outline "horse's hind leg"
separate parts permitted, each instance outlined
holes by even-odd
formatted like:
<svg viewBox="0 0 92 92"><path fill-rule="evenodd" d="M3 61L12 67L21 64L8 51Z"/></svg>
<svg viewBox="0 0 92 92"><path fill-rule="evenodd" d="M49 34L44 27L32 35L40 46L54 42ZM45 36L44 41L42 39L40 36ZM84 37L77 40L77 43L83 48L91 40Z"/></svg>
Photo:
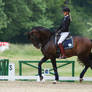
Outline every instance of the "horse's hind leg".
<svg viewBox="0 0 92 92"><path fill-rule="evenodd" d="M42 73L42 69L41 65L49 58L43 57L41 61L39 62L38 67L38 74L40 78L40 82L43 78Z"/></svg>
<svg viewBox="0 0 92 92"><path fill-rule="evenodd" d="M56 59L55 58L51 59L51 60L54 71L55 75L55 80L58 81L59 79L58 73L57 70Z"/></svg>
<svg viewBox="0 0 92 92"><path fill-rule="evenodd" d="M83 70L80 74L80 82L84 81L83 80L83 77L85 73L88 69L90 67L86 66L85 67Z"/></svg>

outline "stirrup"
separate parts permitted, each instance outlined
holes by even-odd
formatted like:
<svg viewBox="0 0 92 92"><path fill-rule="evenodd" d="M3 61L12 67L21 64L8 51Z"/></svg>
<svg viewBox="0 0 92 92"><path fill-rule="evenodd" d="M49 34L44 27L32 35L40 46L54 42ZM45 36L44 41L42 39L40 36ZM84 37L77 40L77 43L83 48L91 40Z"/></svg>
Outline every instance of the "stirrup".
<svg viewBox="0 0 92 92"><path fill-rule="evenodd" d="M63 59L68 58L65 56L60 57Z"/></svg>
<svg viewBox="0 0 92 92"><path fill-rule="evenodd" d="M68 57L65 56L61 56L60 54L59 59L64 59Z"/></svg>

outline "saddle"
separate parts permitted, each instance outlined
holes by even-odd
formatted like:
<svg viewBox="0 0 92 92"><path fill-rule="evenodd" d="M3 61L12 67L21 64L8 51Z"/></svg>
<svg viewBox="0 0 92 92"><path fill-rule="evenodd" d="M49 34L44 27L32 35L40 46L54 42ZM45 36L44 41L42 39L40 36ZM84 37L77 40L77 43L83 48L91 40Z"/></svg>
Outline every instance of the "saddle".
<svg viewBox="0 0 92 92"><path fill-rule="evenodd" d="M65 50L68 49L74 48L73 47L73 38L70 34L63 42L62 44ZM60 35L55 35L55 42L57 50L56 54L57 52L57 57L59 57L61 53L60 50L60 49L57 43L60 37Z"/></svg>

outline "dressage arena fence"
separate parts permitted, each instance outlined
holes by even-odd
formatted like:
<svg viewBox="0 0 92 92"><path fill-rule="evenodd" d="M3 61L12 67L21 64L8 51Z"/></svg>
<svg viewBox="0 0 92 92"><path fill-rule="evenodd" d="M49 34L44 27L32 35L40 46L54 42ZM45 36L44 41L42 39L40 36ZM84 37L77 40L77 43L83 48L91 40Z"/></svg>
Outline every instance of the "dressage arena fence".
<svg viewBox="0 0 92 92"><path fill-rule="evenodd" d="M4 76L8 75L8 70L9 60L7 59L2 59L4 60L0 60L0 76L3 75Z"/></svg>
<svg viewBox="0 0 92 92"><path fill-rule="evenodd" d="M16 76L15 73L15 64L13 63L9 63L9 60L7 59L1 59L0 62L0 80L7 80L11 81L20 80L34 80L39 81L39 77L38 74L33 75L29 76L24 76L22 75L23 73L22 69L23 71L23 64L28 65L28 66L38 70L38 66L32 64L34 63L35 64L36 63L37 64L40 62L38 61L21 61L23 60L19 61L19 76ZM74 73L75 69L74 71L75 67L75 62L73 61L56 61L56 63L59 63L59 66L57 66L58 69L62 67L64 67L70 64L72 64L72 68L71 66L72 70L72 76L70 77L61 77L60 75L59 80L62 81L79 81L79 77L74 77L75 73L74 75L75 71ZM51 69L42 69L43 74L44 78L44 80L54 80L55 78L53 75L54 75L53 71L52 73L53 69L54 68L49 68ZM92 77L84 77L84 81L92 81ZM45 62L48 63L52 63L49 61ZM47 75L50 74L52 75L52 76ZM30 71L32 72L31 69Z"/></svg>
<svg viewBox="0 0 92 92"><path fill-rule="evenodd" d="M24 64L28 66L38 70L38 64L40 61L19 61L19 74L21 77L23 73L22 69L23 71L23 64ZM73 61L57 61L55 62L60 64L57 66L57 69L67 66L67 65L72 64L72 77L74 77L74 70L75 62ZM54 75L53 70L53 68L48 68L50 69L46 68L48 69L42 69L42 72L45 79L50 80L54 80L55 79L54 76L47 76L51 74L52 75ZM45 63L51 63L51 61L46 61ZM35 74L35 76L38 76L38 74ZM72 80L66 80L69 81L74 81ZM62 78L58 78L61 80L62 80ZM33 64L37 64L37 65L33 65ZM45 65L46 65L47 64L45 64ZM39 79L38 80L39 82Z"/></svg>
<svg viewBox="0 0 92 92"><path fill-rule="evenodd" d="M33 63L37 63L37 64L41 61L19 61L19 75L21 76L23 71L22 70L22 65L24 64L34 68L34 69L38 69L38 66L34 65L33 64ZM58 69L67 65L72 64L72 78L74 75L74 68L75 62L73 61L57 61L55 62L60 64L58 67L57 65L57 69ZM42 69L42 72L45 74L50 74L54 75L53 71L52 73L53 69L54 68L49 68L51 69ZM44 62L47 63L51 63L51 61L46 61L48 62ZM37 73L36 76L38 75ZM62 64L63 65L61 65L61 64Z"/></svg>

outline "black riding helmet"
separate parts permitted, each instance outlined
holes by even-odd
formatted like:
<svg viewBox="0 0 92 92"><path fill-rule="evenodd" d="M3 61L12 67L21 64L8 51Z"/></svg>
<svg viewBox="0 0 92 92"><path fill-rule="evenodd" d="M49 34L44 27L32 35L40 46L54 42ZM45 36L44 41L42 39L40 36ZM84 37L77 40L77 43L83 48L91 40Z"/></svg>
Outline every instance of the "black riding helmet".
<svg viewBox="0 0 92 92"><path fill-rule="evenodd" d="M70 9L68 7L64 7L63 10L63 12L70 12Z"/></svg>

